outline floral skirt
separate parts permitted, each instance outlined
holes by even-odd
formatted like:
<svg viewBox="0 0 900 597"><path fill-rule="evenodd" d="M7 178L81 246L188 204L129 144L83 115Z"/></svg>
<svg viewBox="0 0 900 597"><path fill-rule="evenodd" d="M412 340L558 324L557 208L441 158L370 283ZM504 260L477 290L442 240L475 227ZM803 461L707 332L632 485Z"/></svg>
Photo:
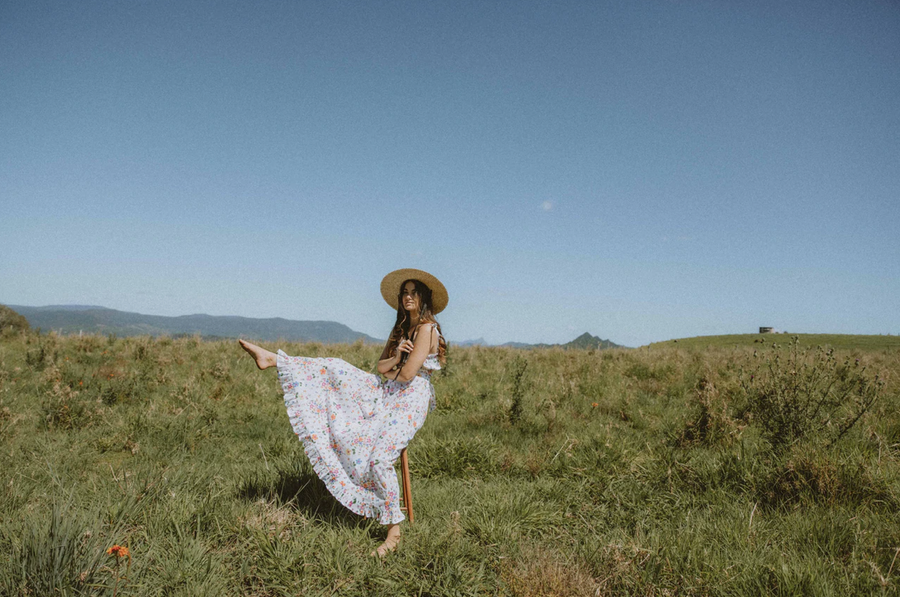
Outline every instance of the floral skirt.
<svg viewBox="0 0 900 597"><path fill-rule="evenodd" d="M434 391L426 372L407 382L383 381L376 375L361 370L338 358L310 358L289 356L278 350L277 368L291 425L303 444L305 452L317 474L338 501L356 514L376 519L382 524L398 523L405 518L400 509L398 479L393 466L402 450L421 427L434 404Z"/></svg>

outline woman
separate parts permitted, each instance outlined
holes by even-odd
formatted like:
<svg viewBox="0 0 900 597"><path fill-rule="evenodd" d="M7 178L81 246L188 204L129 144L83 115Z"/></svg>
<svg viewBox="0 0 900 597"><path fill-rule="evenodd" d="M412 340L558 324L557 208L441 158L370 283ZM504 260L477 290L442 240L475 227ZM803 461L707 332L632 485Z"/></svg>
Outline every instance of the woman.
<svg viewBox="0 0 900 597"><path fill-rule="evenodd" d="M405 518L400 509L398 480L393 467L400 453L423 423L427 414L434 408L434 392L429 376L445 362L446 345L434 316L447 306L448 292L438 279L422 270L401 269L386 275L381 284L382 297L397 311L396 321L377 366L378 371L386 380L358 369L340 359L292 357L279 350L276 354L242 340L240 345L253 356L259 369L277 367L291 424L302 442L315 471L338 501L355 513L378 520L387 526L387 538L374 554L381 556L395 549L400 537L399 523Z"/></svg>

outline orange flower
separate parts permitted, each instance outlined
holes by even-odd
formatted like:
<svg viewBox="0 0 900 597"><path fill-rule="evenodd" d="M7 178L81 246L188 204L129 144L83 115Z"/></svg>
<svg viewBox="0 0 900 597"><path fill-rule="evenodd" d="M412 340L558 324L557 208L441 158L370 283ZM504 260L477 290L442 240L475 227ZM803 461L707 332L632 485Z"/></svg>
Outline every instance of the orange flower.
<svg viewBox="0 0 900 597"><path fill-rule="evenodd" d="M129 556L130 553L127 547L116 544L109 548L106 553L110 555L114 555L120 558Z"/></svg>
<svg viewBox="0 0 900 597"><path fill-rule="evenodd" d="M592 405L593 409L594 408L598 407L598 403L597 402L593 402Z"/></svg>

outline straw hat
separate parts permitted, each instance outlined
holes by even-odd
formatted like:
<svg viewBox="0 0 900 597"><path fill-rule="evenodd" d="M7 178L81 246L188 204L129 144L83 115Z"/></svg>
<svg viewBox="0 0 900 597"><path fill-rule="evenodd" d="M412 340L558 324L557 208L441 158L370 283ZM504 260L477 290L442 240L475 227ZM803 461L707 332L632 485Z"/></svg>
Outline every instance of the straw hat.
<svg viewBox="0 0 900 597"><path fill-rule="evenodd" d="M434 276L422 270L406 268L396 270L386 275L381 282L381 293L384 299L395 311L398 307L398 297L401 285L407 280L417 280L425 284L432 292L432 311L435 315L445 309L449 300L448 292L442 283Z"/></svg>

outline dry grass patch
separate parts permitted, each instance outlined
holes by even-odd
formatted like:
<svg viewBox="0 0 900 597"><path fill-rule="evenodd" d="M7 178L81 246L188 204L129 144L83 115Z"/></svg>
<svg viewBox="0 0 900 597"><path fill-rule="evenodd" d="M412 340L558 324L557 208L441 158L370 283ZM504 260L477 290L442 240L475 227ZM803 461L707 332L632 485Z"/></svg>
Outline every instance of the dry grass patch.
<svg viewBox="0 0 900 597"><path fill-rule="evenodd" d="M506 559L501 569L501 577L515 597L581 597L600 594L598 584L584 566L571 557L567 557L557 551L540 546L530 546L523 550L521 556L510 561Z"/></svg>

